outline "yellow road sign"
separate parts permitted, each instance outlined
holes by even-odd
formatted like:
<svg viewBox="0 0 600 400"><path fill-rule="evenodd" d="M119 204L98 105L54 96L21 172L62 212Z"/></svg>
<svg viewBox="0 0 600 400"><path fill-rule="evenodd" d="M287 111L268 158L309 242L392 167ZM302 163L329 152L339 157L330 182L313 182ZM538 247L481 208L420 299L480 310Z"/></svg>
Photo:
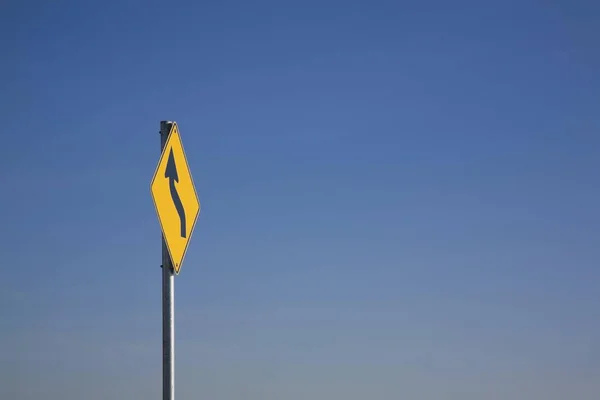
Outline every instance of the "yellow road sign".
<svg viewBox="0 0 600 400"><path fill-rule="evenodd" d="M173 123L151 183L151 192L156 211L158 217L175 273L179 273L200 209L200 203L195 188L184 151L177 124Z"/></svg>

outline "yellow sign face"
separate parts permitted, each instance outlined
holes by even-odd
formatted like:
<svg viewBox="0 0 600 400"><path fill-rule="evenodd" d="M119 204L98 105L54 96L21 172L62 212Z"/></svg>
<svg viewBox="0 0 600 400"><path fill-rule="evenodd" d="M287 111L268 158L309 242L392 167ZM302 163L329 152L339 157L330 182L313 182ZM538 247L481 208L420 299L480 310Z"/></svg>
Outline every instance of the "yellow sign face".
<svg viewBox="0 0 600 400"><path fill-rule="evenodd" d="M173 124L151 183L151 192L157 214L175 273L179 273L200 209L200 205L183 148L177 125Z"/></svg>

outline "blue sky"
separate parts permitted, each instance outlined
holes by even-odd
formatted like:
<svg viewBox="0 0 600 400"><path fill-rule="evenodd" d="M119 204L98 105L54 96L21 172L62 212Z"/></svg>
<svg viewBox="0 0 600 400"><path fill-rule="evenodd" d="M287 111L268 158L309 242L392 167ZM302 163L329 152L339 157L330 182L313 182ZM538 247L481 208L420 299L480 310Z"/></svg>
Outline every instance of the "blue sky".
<svg viewBox="0 0 600 400"><path fill-rule="evenodd" d="M16 399L159 399L161 388L160 230L148 188L160 153L159 120L176 119L203 207L181 273L176 279L176 393L178 398L245 399L545 399L597 399L600 394L600 297L599 74L600 6L592 1L445 2L437 1L402 2L302 1L184 3L132 2L5 2L2 8L0 116L2 121L0 221L0 250L4 265L0 288L1 397Z"/></svg>

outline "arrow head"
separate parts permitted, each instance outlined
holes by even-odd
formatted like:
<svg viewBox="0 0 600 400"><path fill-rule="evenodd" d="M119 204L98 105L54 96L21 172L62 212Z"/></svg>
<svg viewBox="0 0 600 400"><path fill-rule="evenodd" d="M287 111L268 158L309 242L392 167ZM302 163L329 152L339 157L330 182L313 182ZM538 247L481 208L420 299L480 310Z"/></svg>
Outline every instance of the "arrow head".
<svg viewBox="0 0 600 400"><path fill-rule="evenodd" d="M178 175L172 148L171 148L169 156L165 170L165 178L170 178L174 180L176 182L178 182Z"/></svg>

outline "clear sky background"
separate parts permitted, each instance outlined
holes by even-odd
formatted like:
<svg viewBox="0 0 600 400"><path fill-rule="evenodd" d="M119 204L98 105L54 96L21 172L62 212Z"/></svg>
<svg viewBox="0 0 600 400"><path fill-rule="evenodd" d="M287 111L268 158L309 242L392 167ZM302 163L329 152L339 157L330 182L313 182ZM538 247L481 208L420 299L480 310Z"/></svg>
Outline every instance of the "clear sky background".
<svg viewBox="0 0 600 400"><path fill-rule="evenodd" d="M181 399L299 400L303 399L596 400L600 397L600 73L600 4L596 1L418 1L235 1L174 3L143 1L3 1L0 7L0 116L2 120L0 222L2 274L0 281L0 397L8 399L159 399L161 395L161 309L160 230L150 195L150 181L160 154L159 120L176 119L203 207L180 275L176 279L176 396Z"/></svg>

